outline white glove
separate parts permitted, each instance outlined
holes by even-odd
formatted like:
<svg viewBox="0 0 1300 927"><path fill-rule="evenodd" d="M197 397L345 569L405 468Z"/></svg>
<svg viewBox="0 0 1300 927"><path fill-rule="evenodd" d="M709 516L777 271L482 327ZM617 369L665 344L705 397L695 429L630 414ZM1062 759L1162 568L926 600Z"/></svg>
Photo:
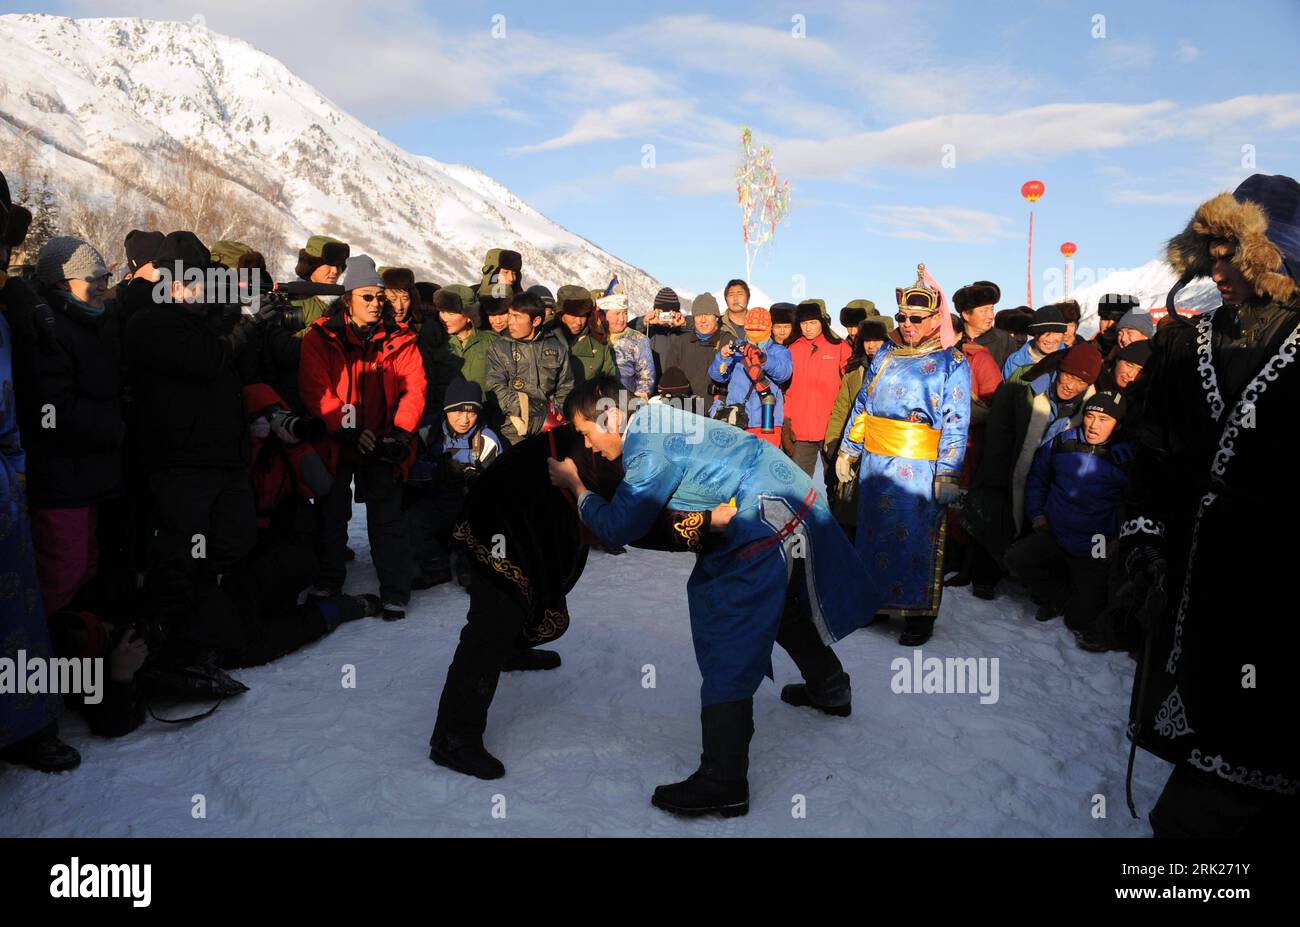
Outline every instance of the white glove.
<svg viewBox="0 0 1300 927"><path fill-rule="evenodd" d="M260 416L251 422L249 428L251 436L258 439L265 439L271 434L271 425L264 416Z"/></svg>
<svg viewBox="0 0 1300 927"><path fill-rule="evenodd" d="M949 505L957 501L961 493L961 489L957 483L949 480L940 480L936 478L933 488L934 496L936 502L941 505Z"/></svg>
<svg viewBox="0 0 1300 927"><path fill-rule="evenodd" d="M853 468L855 461L846 455L842 453L837 456L835 467L835 474L840 483L853 483L856 479L856 475Z"/></svg>

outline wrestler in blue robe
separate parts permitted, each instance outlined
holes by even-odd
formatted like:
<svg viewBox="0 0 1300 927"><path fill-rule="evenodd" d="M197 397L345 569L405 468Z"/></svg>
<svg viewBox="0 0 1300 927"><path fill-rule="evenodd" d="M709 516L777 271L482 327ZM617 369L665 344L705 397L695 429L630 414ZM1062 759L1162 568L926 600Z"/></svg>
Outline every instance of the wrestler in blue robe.
<svg viewBox="0 0 1300 927"><path fill-rule="evenodd" d="M876 577L883 596L882 612L895 617L937 617L940 602L946 507L935 501L936 481L957 481L961 473L970 419L971 368L959 348L944 349L936 337L914 348L887 339L871 362L845 426L840 452L854 459L861 458L858 479L859 508L856 549L863 562ZM860 418L865 415L902 422L921 423L938 432L937 460L864 452Z"/></svg>
<svg viewBox="0 0 1300 927"><path fill-rule="evenodd" d="M874 583L833 518L820 489L777 448L733 426L669 407L650 405L638 410L629 421L623 444L624 479L608 502L594 493L583 493L578 511L585 524L611 546L630 543L646 533L662 509L705 512L734 498L737 512L724 531L708 538L686 585L693 640L703 681L701 695L703 706L751 699L764 675L771 676L771 654L786 604L788 582L797 556L805 559L805 588L799 590L822 641L828 645L872 621L880 602Z"/></svg>

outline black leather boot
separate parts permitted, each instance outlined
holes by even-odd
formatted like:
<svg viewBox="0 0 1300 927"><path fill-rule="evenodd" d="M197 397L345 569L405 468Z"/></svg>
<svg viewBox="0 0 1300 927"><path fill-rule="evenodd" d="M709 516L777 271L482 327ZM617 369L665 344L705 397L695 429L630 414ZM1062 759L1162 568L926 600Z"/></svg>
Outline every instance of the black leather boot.
<svg viewBox="0 0 1300 927"><path fill-rule="evenodd" d="M849 675L842 671L816 684L805 683L793 684L784 687L780 695L781 700L796 707L810 707L827 714L838 717L848 717L851 713L851 689Z"/></svg>
<svg viewBox="0 0 1300 927"><path fill-rule="evenodd" d="M10 745L0 751L0 761L28 767L38 771L52 773L70 770L80 765L81 757L78 751L58 738L58 723L53 723L42 730Z"/></svg>
<svg viewBox="0 0 1300 927"><path fill-rule="evenodd" d="M906 618L905 630L900 634L898 641L900 645L915 647L925 643L932 637L935 620L934 618L912 616Z"/></svg>
<svg viewBox="0 0 1300 927"><path fill-rule="evenodd" d="M464 736L435 732L431 742L430 757L436 764L463 774L487 780L501 778L505 773L505 767L500 761L486 750L480 736Z"/></svg>
<svg viewBox="0 0 1300 927"><path fill-rule="evenodd" d="M513 651L504 661L501 668L503 672L532 671L543 671L558 668L561 664L561 658L559 652L529 648L522 648Z"/></svg>
<svg viewBox="0 0 1300 927"><path fill-rule="evenodd" d="M745 816L750 808L747 777L749 744L753 733L752 698L741 701L705 706L701 713L703 744L700 767L690 777L680 782L657 787L652 797L652 805L670 812L686 816L719 815L723 817Z"/></svg>

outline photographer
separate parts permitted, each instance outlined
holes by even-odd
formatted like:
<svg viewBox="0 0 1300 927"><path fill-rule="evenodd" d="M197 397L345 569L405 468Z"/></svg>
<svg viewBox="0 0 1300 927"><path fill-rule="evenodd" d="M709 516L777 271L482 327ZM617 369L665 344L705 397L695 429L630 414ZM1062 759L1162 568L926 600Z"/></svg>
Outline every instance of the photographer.
<svg viewBox="0 0 1300 927"><path fill-rule="evenodd" d="M344 294L304 337L299 389L308 414L324 419L330 438L325 455L335 460L333 487L320 503L319 534L321 565L316 586L327 595L338 595L344 583L347 534L354 478L358 501L365 504L372 559L378 574L384 619L404 619L412 581L412 563L402 515L401 482L413 458L413 438L424 412L426 385L424 366L412 332L394 320L383 299L383 281L369 255L350 257L342 281Z"/></svg>
<svg viewBox="0 0 1300 927"><path fill-rule="evenodd" d="M725 385L725 393L716 400L709 414L716 419L728 414L727 420L780 448L784 395L779 383L788 381L794 371L789 349L773 341L771 317L766 308L756 307L747 311L744 323L744 338L738 341L722 342L710 368L710 375L715 382ZM771 409L771 422L763 422L763 407Z"/></svg>
<svg viewBox="0 0 1300 927"><path fill-rule="evenodd" d="M656 294L653 307L646 315L631 326L642 330L649 339L655 370L656 383L662 372L673 365L672 360L677 349L677 343L687 332L686 318L681 309L679 297L671 288L664 287Z"/></svg>

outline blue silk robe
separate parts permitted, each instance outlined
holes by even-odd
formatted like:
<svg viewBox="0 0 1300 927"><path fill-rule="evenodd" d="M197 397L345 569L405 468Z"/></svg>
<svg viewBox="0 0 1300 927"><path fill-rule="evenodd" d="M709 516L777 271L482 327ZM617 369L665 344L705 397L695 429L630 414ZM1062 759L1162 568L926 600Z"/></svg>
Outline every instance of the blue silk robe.
<svg viewBox="0 0 1300 927"><path fill-rule="evenodd" d="M874 357L847 420L840 451L855 459L861 458L858 480L859 511L856 544L858 553L883 592L882 612L899 617L936 617L940 603L946 507L935 502L936 481L958 481L966 449L970 414L971 369L960 348L943 349L936 337L913 349L887 339ZM854 429L863 414L901 422L921 423L939 432L937 460L867 452Z"/></svg>
<svg viewBox="0 0 1300 927"><path fill-rule="evenodd" d="M724 531L708 538L687 584L693 640L703 681L701 699L707 705L752 698L764 675L771 676L771 653L786 603L788 582L797 556L805 559L806 588L795 591L805 598L822 641L828 645L872 621L880 602L874 583L831 514L821 490L778 449L733 426L665 406L645 406L630 418L623 446L624 479L608 502L591 492L579 499L579 514L585 524L610 545L627 544L644 535L662 509L705 512L734 498L738 512Z"/></svg>

